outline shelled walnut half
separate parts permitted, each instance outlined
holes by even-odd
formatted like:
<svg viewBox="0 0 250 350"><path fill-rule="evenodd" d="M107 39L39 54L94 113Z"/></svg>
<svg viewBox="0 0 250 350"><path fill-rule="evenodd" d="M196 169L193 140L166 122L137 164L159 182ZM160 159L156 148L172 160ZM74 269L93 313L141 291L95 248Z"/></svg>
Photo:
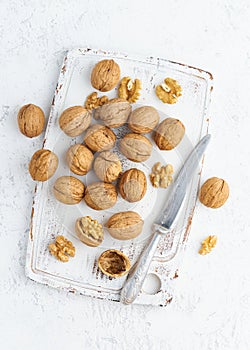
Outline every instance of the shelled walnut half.
<svg viewBox="0 0 250 350"><path fill-rule="evenodd" d="M131 265L130 262L129 258L123 253L122 252L117 250L112 249L110 250L104 251L100 256L98 260L98 265L101 271L107 276L115 278L123 276L128 273L129 270Z"/></svg>
<svg viewBox="0 0 250 350"><path fill-rule="evenodd" d="M134 81L129 77L126 77L122 78L118 91L119 97L125 99L129 102L132 103L136 102L139 98L140 96L141 86L141 82L139 79L135 79Z"/></svg>
<svg viewBox="0 0 250 350"><path fill-rule="evenodd" d="M108 98L108 97L104 95L105 96L98 97L97 92L92 92L86 99L85 104L85 108L90 111L99 107L107 103L109 99Z"/></svg>
<svg viewBox="0 0 250 350"><path fill-rule="evenodd" d="M171 78L166 78L162 84L156 86L156 93L160 100L165 103L172 104L176 103L178 99L182 94L182 89L180 85L179 85L177 81Z"/></svg>
<svg viewBox="0 0 250 350"><path fill-rule="evenodd" d="M158 162L152 167L152 171L150 175L150 179L153 186L157 188L159 187L166 188L170 185L173 179L172 177L173 171L173 166L170 164L165 165L167 166L161 166L161 164L162 163Z"/></svg>
<svg viewBox="0 0 250 350"><path fill-rule="evenodd" d="M72 257L76 256L75 255L75 248L72 243L72 242L68 240L63 236L60 235L56 237L55 242L48 245L48 248L51 254L57 258L59 260L63 262L68 262L69 260L69 256Z"/></svg>
<svg viewBox="0 0 250 350"><path fill-rule="evenodd" d="M212 250L216 245L217 241L217 236L211 235L204 240L203 241L200 249L199 252L200 255L205 255L211 252Z"/></svg>

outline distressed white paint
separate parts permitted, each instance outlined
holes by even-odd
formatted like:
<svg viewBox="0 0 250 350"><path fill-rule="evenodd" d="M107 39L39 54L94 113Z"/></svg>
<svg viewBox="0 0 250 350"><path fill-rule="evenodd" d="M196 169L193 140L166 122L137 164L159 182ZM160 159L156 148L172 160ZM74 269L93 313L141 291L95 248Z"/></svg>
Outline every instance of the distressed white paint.
<svg viewBox="0 0 250 350"><path fill-rule="evenodd" d="M250 33L248 20L250 15L249 0L236 1L230 0L202 2L198 1L99 1L49 1L1 0L0 5L0 36L1 40L0 53L1 68L0 72L1 192L0 228L1 253L0 276L0 321L1 349L48 349L56 347L63 349L165 349L169 350L232 349L249 349L250 294L249 259L249 221L247 217L249 190L249 147L247 143L249 126L249 105ZM24 274L24 267L33 185L27 173L27 164L32 154L41 144L42 136L35 140L28 140L18 133L16 122L16 113L20 105L30 101L39 104L48 113L64 50L83 46L99 47L144 55L159 56L204 68L214 74L214 87L211 109L211 123L210 128L213 138L207 157L202 177L221 176L228 180L231 187L231 195L227 205L217 210L209 210L198 204L183 268L176 282L178 286L176 298L170 307L165 308L137 306L126 307L119 304L69 294L29 281ZM202 257L197 254L200 242L207 234L218 234L218 246L210 256Z"/></svg>

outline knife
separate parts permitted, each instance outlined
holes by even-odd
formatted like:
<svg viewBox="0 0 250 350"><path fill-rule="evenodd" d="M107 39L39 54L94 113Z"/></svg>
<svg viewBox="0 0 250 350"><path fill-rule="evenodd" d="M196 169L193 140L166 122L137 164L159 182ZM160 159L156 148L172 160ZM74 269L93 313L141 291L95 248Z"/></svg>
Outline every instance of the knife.
<svg viewBox="0 0 250 350"><path fill-rule="evenodd" d="M201 139L190 154L179 172L174 183L168 198L158 217L153 225L153 236L149 243L145 248L129 275L122 288L120 298L121 302L127 305L132 303L138 295L141 289L157 247L158 244L162 236L169 232L175 221L179 212L185 196L187 188L200 161L210 140L211 136L208 134Z"/></svg>

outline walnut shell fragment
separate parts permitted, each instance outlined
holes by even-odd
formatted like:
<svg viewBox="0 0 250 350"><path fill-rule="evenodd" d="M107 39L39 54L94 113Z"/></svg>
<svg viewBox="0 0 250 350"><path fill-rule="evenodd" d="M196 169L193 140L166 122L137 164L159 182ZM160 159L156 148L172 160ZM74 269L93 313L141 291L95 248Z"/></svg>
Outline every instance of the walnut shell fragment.
<svg viewBox="0 0 250 350"><path fill-rule="evenodd" d="M112 249L103 252L98 259L98 266L103 273L108 276L111 277L115 278L123 276L128 273L129 269L130 269L131 265L129 258L123 253L122 252L117 250Z"/></svg>
<svg viewBox="0 0 250 350"><path fill-rule="evenodd" d="M208 207L213 208L218 208L225 204L229 196L229 187L226 181L220 178L214 177L212 177L205 181L200 190L199 197L201 203Z"/></svg>
<svg viewBox="0 0 250 350"><path fill-rule="evenodd" d="M172 104L176 103L178 99L182 94L182 89L180 85L179 85L177 81L171 78L166 78L162 84L157 86L156 87L156 94L160 100L164 103Z"/></svg>
<svg viewBox="0 0 250 350"><path fill-rule="evenodd" d="M124 172L121 177L119 184L119 190L122 197L129 202L136 202L141 200L144 196L146 192L147 188L147 182L145 174L140 170L135 168L133 168Z"/></svg>
<svg viewBox="0 0 250 350"><path fill-rule="evenodd" d="M154 128L158 125L160 117L158 112L154 107L148 106L141 106L143 107L136 108L131 114L129 118L128 125L131 130L136 133L143 134L148 133L154 130Z"/></svg>
<svg viewBox="0 0 250 350"><path fill-rule="evenodd" d="M95 247L101 244L103 240L104 236L103 228L101 224L96 220L93 219L89 216L84 217L78 218L75 224L75 230L78 237L82 242L89 246L94 247Z"/></svg>
<svg viewBox="0 0 250 350"><path fill-rule="evenodd" d="M116 180L122 172L122 168L121 163L117 155L114 153L108 151L104 151L99 154L96 158L94 162L94 166L93 167L96 174L100 180L110 183Z"/></svg>
<svg viewBox="0 0 250 350"><path fill-rule="evenodd" d="M79 203L83 198L84 194L84 190L85 188L83 183L78 179L72 176L63 176L58 178L54 184L53 188L53 192L56 199L61 202L65 204L72 205Z"/></svg>
<svg viewBox="0 0 250 350"><path fill-rule="evenodd" d="M111 100L102 106L96 109L94 115L95 119L100 120L107 126L111 128L116 128L121 126L125 124L131 112L131 106L129 102L123 99L120 99L116 98Z"/></svg>
<svg viewBox="0 0 250 350"><path fill-rule="evenodd" d="M59 122L60 127L64 132L65 134L71 137L75 137L80 135L84 131L88 128L91 122L91 112L81 106L72 106L74 107L70 107L63 111L64 112L60 115Z"/></svg>
<svg viewBox="0 0 250 350"><path fill-rule="evenodd" d="M42 149L35 152L32 157L29 164L29 172L33 180L38 181L45 181L52 177L54 174L58 166L58 158L56 154L49 150L45 149Z"/></svg>
<svg viewBox="0 0 250 350"><path fill-rule="evenodd" d="M104 92L112 90L117 84L120 78L120 68L119 66L114 60L110 59L104 59L106 60L99 61L94 67L91 73L91 83L94 88L100 91Z"/></svg>
<svg viewBox="0 0 250 350"><path fill-rule="evenodd" d="M37 136L41 134L44 128L45 122L45 117L44 113L41 108L33 104L28 104L23 106L22 106L18 113L18 117L17 117L19 129L22 134L30 138L32 138Z"/></svg>
<svg viewBox="0 0 250 350"><path fill-rule="evenodd" d="M141 233L143 226L143 221L139 214L133 211L128 211L126 212L120 212L115 214L111 216L105 225L107 228L111 236L117 239L122 240L127 240L132 239L136 237Z"/></svg>
<svg viewBox="0 0 250 350"><path fill-rule="evenodd" d="M94 124L87 130L84 139L84 141L89 148L94 152L107 150L112 149L114 145L116 140L116 136L113 132L112 130L105 126L98 124Z"/></svg>
<svg viewBox="0 0 250 350"><path fill-rule="evenodd" d="M181 141L184 136L185 132L185 128L181 121L177 119L173 118L166 118L159 124L156 130L154 135L154 139L156 143L160 150L171 150L175 148Z"/></svg>
<svg viewBox="0 0 250 350"><path fill-rule="evenodd" d="M88 148L81 144L75 144L70 147L67 152L67 156L66 157L68 165L71 171L76 174L82 176L86 174L91 168L92 162L94 157L93 154Z"/></svg>
<svg viewBox="0 0 250 350"><path fill-rule="evenodd" d="M129 102L132 103L136 102L139 98L140 96L141 86L141 82L139 79L135 79L134 81L129 77L126 77L122 78L118 91L119 97L125 99Z"/></svg>
<svg viewBox="0 0 250 350"><path fill-rule="evenodd" d="M84 199L87 205L93 209L96 210L102 210L110 208L114 206L117 200L117 192L115 186L111 184L102 182L96 182L87 186Z"/></svg>
<svg viewBox="0 0 250 350"><path fill-rule="evenodd" d="M124 138L120 140L119 148L120 148L121 153L129 159L135 162L139 162L146 161L151 155L152 149L152 145L149 139L142 135L132 133L125 135Z"/></svg>

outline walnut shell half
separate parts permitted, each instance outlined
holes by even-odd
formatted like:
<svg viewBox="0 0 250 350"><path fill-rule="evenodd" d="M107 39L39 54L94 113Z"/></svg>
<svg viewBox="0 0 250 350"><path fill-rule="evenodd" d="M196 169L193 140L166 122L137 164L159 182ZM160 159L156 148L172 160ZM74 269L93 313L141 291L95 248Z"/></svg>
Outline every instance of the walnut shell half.
<svg viewBox="0 0 250 350"><path fill-rule="evenodd" d="M212 177L205 181L200 190L199 197L201 203L208 207L213 208L218 208L225 204L229 196L229 187L226 181L222 179L216 177Z"/></svg>
<svg viewBox="0 0 250 350"><path fill-rule="evenodd" d="M122 176L121 177L119 184L119 190L122 197L129 202L136 202L141 200L144 196L146 192L147 188L147 182L145 174L140 170L135 168L133 168L124 172Z"/></svg>
<svg viewBox="0 0 250 350"><path fill-rule="evenodd" d="M72 205L79 203L83 198L84 194L84 190L85 188L83 183L78 179L72 176L63 176L58 178L54 184L53 188L53 192L56 199L61 202L65 204Z"/></svg>
<svg viewBox="0 0 250 350"><path fill-rule="evenodd" d="M71 137L75 137L80 135L84 131L88 128L91 122L91 112L81 106L74 106L68 108L64 110L59 119L59 123L60 127L64 132L67 135Z"/></svg>
<svg viewBox="0 0 250 350"><path fill-rule="evenodd" d="M104 151L99 154L96 158L93 167L96 174L100 180L110 183L116 180L122 172L122 168L121 163L117 155L114 153L108 151Z"/></svg>
<svg viewBox="0 0 250 350"><path fill-rule="evenodd" d="M128 211L126 212L120 212L115 214L111 216L105 225L107 228L111 236L117 239L122 240L127 240L132 239L136 237L141 233L143 226L143 221L139 214L133 211Z"/></svg>
<svg viewBox="0 0 250 350"><path fill-rule="evenodd" d="M112 130L105 126L98 124L94 124L87 130L85 135L84 140L86 144L91 150L95 152L100 151L112 149L114 145L116 140L116 137Z"/></svg>
<svg viewBox="0 0 250 350"><path fill-rule="evenodd" d="M102 210L110 208L114 206L117 200L117 192L115 186L111 184L102 182L96 182L87 186L84 199L87 205L93 209L98 210Z"/></svg>
<svg viewBox="0 0 250 350"><path fill-rule="evenodd" d="M114 60L110 59L106 59L97 63L94 67L91 74L91 83L94 88L100 91L105 92L113 89L117 84L120 78L120 68L119 66Z"/></svg>
<svg viewBox="0 0 250 350"><path fill-rule="evenodd" d="M157 128L155 133L154 135L154 139L156 143L160 150L171 150L175 148L181 141L185 133L185 128L181 121L177 119L173 118L167 118L161 122Z"/></svg>
<svg viewBox="0 0 250 350"><path fill-rule="evenodd" d="M129 159L135 162L140 162L145 161L150 157L152 150L152 145L149 139L146 137L142 135L132 133L128 133L130 134L125 135L123 139L120 140L120 144L119 145L121 153Z"/></svg>
<svg viewBox="0 0 250 350"><path fill-rule="evenodd" d="M94 157L92 153L88 148L81 144L75 144L70 147L67 152L67 156L66 157L68 165L71 171L76 174L82 176L86 174L91 168L92 162Z"/></svg>
<svg viewBox="0 0 250 350"><path fill-rule="evenodd" d="M29 104L25 105L19 110L17 120L18 118L18 124L20 132L24 135L30 138L36 137L37 136L41 134L43 130L45 122L45 117L44 113L41 108L33 104Z"/></svg>
<svg viewBox="0 0 250 350"><path fill-rule="evenodd" d="M129 269L130 269L131 265L129 258L123 253L122 252L117 250L112 249L110 250L104 251L100 256L98 260L98 266L102 272L108 276L115 278L123 276L128 273Z"/></svg>
<svg viewBox="0 0 250 350"><path fill-rule="evenodd" d="M131 114L129 118L128 125L131 130L136 133L143 134L151 132L157 125L159 121L160 117L158 112L154 107L148 106L141 106L143 107L136 108Z"/></svg>
<svg viewBox="0 0 250 350"><path fill-rule="evenodd" d="M84 217L78 218L75 224L75 230L78 237L82 242L89 246L94 247L95 247L101 244L103 240L104 236L103 229L102 225L98 223L98 221L93 219L89 216Z"/></svg>
<svg viewBox="0 0 250 350"><path fill-rule="evenodd" d="M54 174L58 166L58 158L55 153L51 152L50 150L42 149L37 151L33 154L33 155L29 164L29 172L33 180L40 181L45 181L52 177Z"/></svg>

